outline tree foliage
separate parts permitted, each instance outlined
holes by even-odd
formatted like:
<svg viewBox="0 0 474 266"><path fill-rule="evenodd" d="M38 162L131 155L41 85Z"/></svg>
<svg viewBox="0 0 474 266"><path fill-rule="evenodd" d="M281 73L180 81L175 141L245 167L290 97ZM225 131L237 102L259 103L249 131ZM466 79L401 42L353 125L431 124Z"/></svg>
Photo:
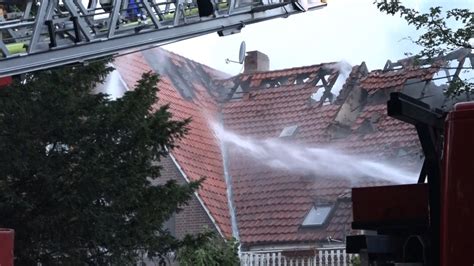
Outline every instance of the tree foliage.
<svg viewBox="0 0 474 266"><path fill-rule="evenodd" d="M416 29L421 32L420 36L413 42L422 47L421 52L415 56L418 59L433 59L440 55L446 54L462 48L472 49L474 45L474 12L466 8L456 8L445 11L439 6L429 8L428 13L423 13L414 9L406 7L398 0L384 0L375 2L379 10L391 15L399 15L406 20L408 24L415 26ZM447 92L452 95L459 95L460 93L473 91L474 87L474 81L471 79L456 79L450 85ZM463 71L473 71L471 68Z"/></svg>
<svg viewBox="0 0 474 266"><path fill-rule="evenodd" d="M187 121L174 121L167 105L157 108L157 75L145 74L132 91L126 93L123 98L113 101L104 94L92 94L91 90L112 70L103 63L93 63L88 66L78 66L42 71L26 75L25 80L0 90L0 226L15 229L15 265L35 265L39 262L46 265L132 265L137 261L139 254L145 253L154 257L166 254L180 245L161 225L187 201L198 186L199 182L182 185L170 181L163 185L156 185L155 181L160 175L160 166L156 163L185 135Z"/></svg>
<svg viewBox="0 0 474 266"><path fill-rule="evenodd" d="M210 232L193 236L187 235L183 241L185 244L180 250L177 257L181 266L220 266L222 265L235 266L239 265L238 248L238 243L234 239L226 241Z"/></svg>

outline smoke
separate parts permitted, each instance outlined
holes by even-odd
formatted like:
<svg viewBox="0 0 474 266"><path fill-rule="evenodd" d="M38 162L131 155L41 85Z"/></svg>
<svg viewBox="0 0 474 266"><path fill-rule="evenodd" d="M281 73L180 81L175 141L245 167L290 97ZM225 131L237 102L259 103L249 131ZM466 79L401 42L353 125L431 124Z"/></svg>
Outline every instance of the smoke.
<svg viewBox="0 0 474 266"><path fill-rule="evenodd" d="M217 138L221 141L221 145L225 145L235 148L246 155L254 158L263 164L276 169L280 169L302 174L311 174L317 177L330 177L346 179L350 181L354 184L368 177L400 184L413 183L417 182L417 174L409 172L387 164L366 159L358 156L345 154L341 151L330 148L323 148L304 146L292 143L287 143L277 139L271 139L259 140L248 137L241 136L232 132L226 131L221 124L211 121L211 125Z"/></svg>
<svg viewBox="0 0 474 266"><path fill-rule="evenodd" d="M336 63L324 66L325 69L331 70L335 70L339 72L339 75L336 81L331 90L332 93L337 96L345 83L350 74L352 70L352 66L346 61L341 61Z"/></svg>
<svg viewBox="0 0 474 266"><path fill-rule="evenodd" d="M342 89L344 85L352 70L352 66L346 61L345 62L344 60L339 62L331 64L328 64L323 67L326 70L334 70L338 72L339 74L332 88L331 89L331 93L335 96L337 96ZM323 89L319 89L316 93L312 95L312 98L317 101L319 101L324 92L324 90Z"/></svg>

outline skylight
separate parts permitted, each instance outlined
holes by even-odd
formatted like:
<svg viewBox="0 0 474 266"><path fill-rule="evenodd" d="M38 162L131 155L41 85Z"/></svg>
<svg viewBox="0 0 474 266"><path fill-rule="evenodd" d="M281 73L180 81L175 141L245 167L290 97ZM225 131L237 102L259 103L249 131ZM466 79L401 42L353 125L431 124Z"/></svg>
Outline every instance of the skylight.
<svg viewBox="0 0 474 266"><path fill-rule="evenodd" d="M296 125L291 125L293 126L288 126L283 129L280 134L279 137L289 137L294 135L298 126Z"/></svg>
<svg viewBox="0 0 474 266"><path fill-rule="evenodd" d="M306 216L302 224L304 226L320 226L324 224L331 210L331 206L320 206L316 207L314 205Z"/></svg>

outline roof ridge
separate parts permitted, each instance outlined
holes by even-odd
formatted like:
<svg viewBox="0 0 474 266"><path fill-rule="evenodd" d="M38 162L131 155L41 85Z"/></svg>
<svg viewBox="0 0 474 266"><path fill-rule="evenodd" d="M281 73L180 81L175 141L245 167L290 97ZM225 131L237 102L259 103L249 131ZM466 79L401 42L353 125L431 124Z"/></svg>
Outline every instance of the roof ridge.
<svg viewBox="0 0 474 266"><path fill-rule="evenodd" d="M251 76L261 74L277 73L282 72L299 70L307 68L322 67L327 65L336 64L340 62L341 61L337 62L327 62L316 64L303 66L286 68L272 70L262 71L257 71L250 73L243 73L237 74L237 75L222 79L216 79L216 81L226 81L234 79L239 77L246 76Z"/></svg>
<svg viewBox="0 0 474 266"><path fill-rule="evenodd" d="M266 73L277 72L281 72L285 71L302 69L316 67L320 67L325 65L336 64L339 62L324 62L322 63L316 64L303 66L286 68L280 69L271 70L265 71L255 71L257 72L247 73L248 74L255 74Z"/></svg>
<svg viewBox="0 0 474 266"><path fill-rule="evenodd" d="M231 75L227 73L209 66L205 64L201 63L189 58L161 47L156 47L161 50L165 53L167 53L171 55L176 56L186 61L191 62L195 64L199 65L204 68L207 69L214 71L220 75L231 76Z"/></svg>

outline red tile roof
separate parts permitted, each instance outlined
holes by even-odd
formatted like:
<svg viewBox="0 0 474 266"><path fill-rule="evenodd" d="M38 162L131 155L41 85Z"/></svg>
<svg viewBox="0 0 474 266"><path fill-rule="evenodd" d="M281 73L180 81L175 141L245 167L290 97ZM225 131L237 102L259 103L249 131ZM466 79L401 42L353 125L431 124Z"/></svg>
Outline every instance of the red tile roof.
<svg viewBox="0 0 474 266"><path fill-rule="evenodd" d="M418 141L418 137L412 125L400 121L389 117L385 114L387 113L386 104L379 104L375 105L369 105L365 107L351 127L353 133L345 139L336 140L336 144L342 146L346 149L354 153L371 154L377 156L391 157L393 150L393 148L398 147L411 150L413 148L418 151L419 150ZM365 123L373 124L374 132L357 133Z"/></svg>
<svg viewBox="0 0 474 266"><path fill-rule="evenodd" d="M248 100L244 100L229 102L223 105L223 117L225 125L234 132L243 135L261 137L259 138L272 137L278 137L284 127L294 125L298 125L298 139L305 139L310 142L318 143L327 141L327 136L323 130L332 122L340 106L334 105L328 105L317 108L311 103L310 98L313 93L323 88L312 85L304 84L303 85L283 86L276 88L251 92Z"/></svg>
<svg viewBox="0 0 474 266"><path fill-rule="evenodd" d="M241 75L229 79L211 80L221 74L201 65L173 54L166 53L169 62L179 68L171 77L165 75L158 85L160 89L160 103L170 103L171 110L177 119L192 117L189 134L172 153L187 175L194 181L204 175L208 177L199 193L214 219L226 236L231 236L231 227L221 155L217 142L207 122L209 117L215 117L221 113L225 128L242 135L258 138L276 138L285 127L295 125L299 126L294 135L287 141L307 145L332 144L349 152L363 154L368 153L378 157L393 157L400 158L417 156L420 150L416 133L413 127L388 117L386 113L386 105L371 102L361 103L358 117L348 126L339 125L335 119L345 99L353 88L360 88L369 95L377 91L401 87L408 80L414 78L429 79L434 72L426 70L406 69L389 72L375 71L367 74L362 67L354 67L340 96L334 104L320 105L310 98L317 91L325 88L316 84L317 77L329 75L328 81L334 81L337 75L335 71L323 64L298 68ZM336 239L344 239L345 234L350 230L351 206L346 194L352 184L348 181L323 176L315 177L271 168L254 159L231 148L229 152L229 168L233 181L237 220L241 241L245 245L324 241L329 237ZM151 70L149 58L145 59L141 53L118 58L115 64L130 87L140 76L142 72ZM320 201L335 205L326 225L316 228L304 228L300 225L313 204ZM200 67L205 69L195 81L178 83L189 88L192 98L187 97L171 78L180 79L174 74L187 75L185 71L195 71ZM347 130L346 136L334 138L332 132L336 125ZM236 85L242 86L242 96L229 100L235 91ZM262 85L279 80L270 87ZM227 98L221 98L224 93Z"/></svg>
<svg viewBox="0 0 474 266"><path fill-rule="evenodd" d="M349 220L351 219L350 203L339 201L338 197L354 185L348 181L318 177L308 178L295 173L272 169L257 161L236 152L230 155L232 159L231 172L234 182L238 222L242 242L248 245L280 242L323 241L328 238L343 239L350 228ZM285 126L298 125L297 131L291 138L293 142L308 144L325 144L332 143L353 153L359 153L392 156L395 146L405 147L407 153L419 150L416 133L413 127L386 116L386 104L366 106L351 127L352 133L343 139L331 139L330 129L341 106L337 104L320 106L312 104L309 99L318 88L311 83L299 85L283 86L276 88L252 91L248 98L223 104L223 119L226 128L238 134L260 138L277 138ZM307 229L301 227L303 219L315 202L315 198L322 199L336 205L334 213L330 217L327 225L319 228ZM377 130L365 134L356 132L367 118L376 117ZM358 76L354 72L349 77ZM356 66L352 72L359 71ZM279 70L279 76L284 75ZM290 70L287 75L293 75Z"/></svg>
<svg viewBox="0 0 474 266"><path fill-rule="evenodd" d="M327 63L325 64L320 64L309 66L292 68L288 69L271 71L260 72L256 72L249 74L242 74L236 77L244 81L249 80L250 82L248 86L252 88L261 86L263 81L267 80L268 81L276 80L280 78L286 78L286 85L292 85L298 76L303 77L309 79L304 83L313 82L317 78L319 71L323 69L331 76L327 79L331 80L335 78L336 71L334 71L330 66L335 63Z"/></svg>
<svg viewBox="0 0 474 266"><path fill-rule="evenodd" d="M434 74L439 70L439 68L433 67L425 68L409 67L405 67L397 70L388 70L386 71L378 70L370 72L369 75L361 80L361 87L369 92L370 95L381 89L389 89L387 88L401 89L407 80L412 79L419 79L424 81L432 79Z"/></svg>
<svg viewBox="0 0 474 266"><path fill-rule="evenodd" d="M203 177L207 177L198 193L205 203L210 213L226 237L231 237L230 213L227 204L226 186L223 174L222 159L219 146L208 124L208 117L214 117L217 113L217 104L202 85L198 83L193 83L195 97L191 100L185 99L167 76L162 75L158 84L159 90L159 104L170 104L170 110L173 115L173 119L179 119L192 118L189 128L189 134L177 144L180 146L171 151L171 152L190 180L197 180ZM136 53L117 58L115 64L118 71L121 72L126 83L131 87L139 80L143 72L154 71L145 61L142 53ZM182 67L187 63L192 64L193 62L184 61L171 54L171 58Z"/></svg>
<svg viewBox="0 0 474 266"><path fill-rule="evenodd" d="M348 204L337 199L341 195L350 187L349 181L317 178L306 178L296 173L273 169L249 158L234 155L234 158L238 158L240 164L231 166L231 173L234 180L235 198L241 242L246 246L256 244L295 242L304 242L324 240L330 237L337 239L343 239L350 228L351 213L350 208L339 208ZM336 205L334 215L330 216L326 226L312 229L306 229L301 227L304 217L315 203L315 199L326 201Z"/></svg>

